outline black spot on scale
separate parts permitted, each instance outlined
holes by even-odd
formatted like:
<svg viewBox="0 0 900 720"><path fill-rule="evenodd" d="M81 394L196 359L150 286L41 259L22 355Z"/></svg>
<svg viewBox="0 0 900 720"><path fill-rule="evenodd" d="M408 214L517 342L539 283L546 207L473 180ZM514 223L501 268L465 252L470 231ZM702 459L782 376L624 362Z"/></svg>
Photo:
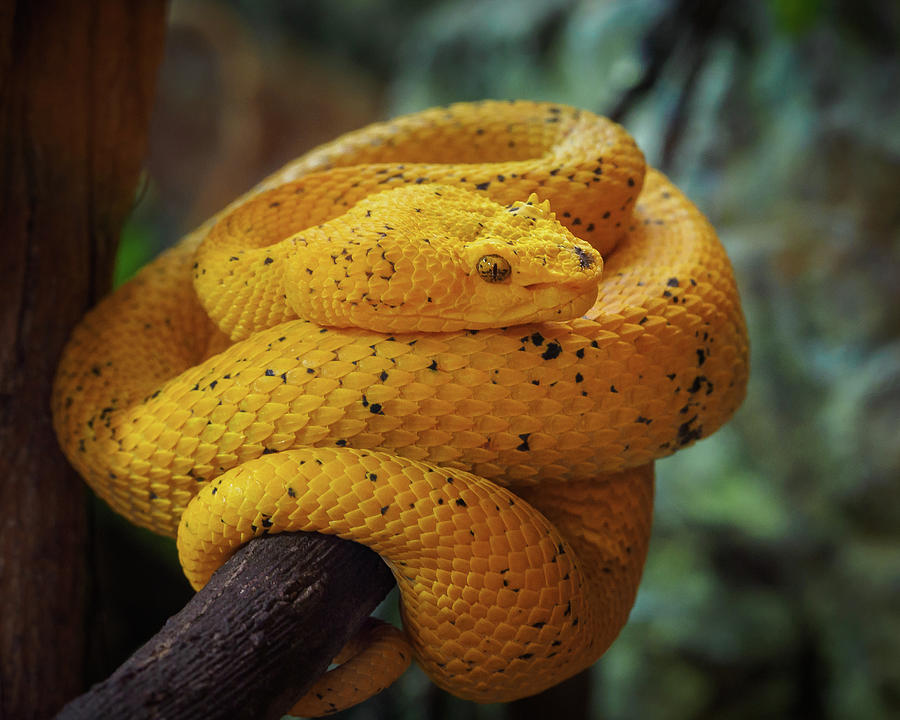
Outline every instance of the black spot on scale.
<svg viewBox="0 0 900 720"><path fill-rule="evenodd" d="M522 442L516 449L519 451L530 451L529 443L529 439L530 433L524 433L518 435Z"/></svg>
<svg viewBox="0 0 900 720"><path fill-rule="evenodd" d="M556 359L562 352L562 348L559 342L555 341L550 341L547 346L541 357L546 360Z"/></svg>
<svg viewBox="0 0 900 720"><path fill-rule="evenodd" d="M274 262L273 258L269 257L266 257L263 264L268 265Z"/></svg>
<svg viewBox="0 0 900 720"><path fill-rule="evenodd" d="M682 446L701 438L703 429L702 426L692 427L693 423L697 420L697 416L695 415L687 421L679 426L677 436L677 442Z"/></svg>
<svg viewBox="0 0 900 720"><path fill-rule="evenodd" d="M702 388L704 384L709 384L709 389L707 390L707 394L710 394L712 390L712 385L704 375L699 375L694 378L692 384L688 388L688 392L692 394L696 393Z"/></svg>

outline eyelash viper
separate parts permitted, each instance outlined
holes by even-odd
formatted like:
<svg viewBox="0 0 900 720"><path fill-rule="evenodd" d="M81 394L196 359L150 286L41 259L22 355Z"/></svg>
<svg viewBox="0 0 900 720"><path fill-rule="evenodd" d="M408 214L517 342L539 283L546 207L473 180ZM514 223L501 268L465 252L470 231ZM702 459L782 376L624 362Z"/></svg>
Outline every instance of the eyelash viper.
<svg viewBox="0 0 900 720"><path fill-rule="evenodd" d="M549 687L594 662L618 634L633 604L650 534L654 460L707 436L727 420L743 400L748 372L747 334L731 266L709 222L660 172L644 168L643 156L622 127L588 112L543 103L489 101L428 110L349 133L287 165L162 255L90 312L74 332L61 360L52 397L55 428L66 455L104 501L137 524L177 538L184 571L196 588L241 544L260 534L294 529L334 533L371 545L391 566L401 591L405 632L374 624L346 654L349 661L326 674L293 712L316 716L359 701L391 682L414 656L436 683L462 697L484 702L511 700Z"/></svg>

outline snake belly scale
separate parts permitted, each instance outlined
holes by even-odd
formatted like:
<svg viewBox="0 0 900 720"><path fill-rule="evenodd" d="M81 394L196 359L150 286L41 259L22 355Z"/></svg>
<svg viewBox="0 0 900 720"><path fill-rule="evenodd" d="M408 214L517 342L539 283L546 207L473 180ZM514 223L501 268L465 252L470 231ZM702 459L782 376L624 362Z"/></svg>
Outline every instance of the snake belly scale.
<svg viewBox="0 0 900 720"><path fill-rule="evenodd" d="M429 110L352 132L290 163L166 252L89 313L73 334L60 363L53 398L54 424L67 457L101 497L136 524L177 538L184 573L198 589L239 545L261 534L297 530L334 533L372 546L389 563L400 588L404 632L373 623L293 711L301 715L326 714L368 697L401 673L412 654L437 684L462 697L485 702L509 700L540 691L585 668L603 653L623 625L634 600L651 529L654 461L708 435L729 419L744 397L748 370L748 339L730 264L708 221L661 173L645 169L642 154L620 126L583 110L532 102L482 102Z"/></svg>

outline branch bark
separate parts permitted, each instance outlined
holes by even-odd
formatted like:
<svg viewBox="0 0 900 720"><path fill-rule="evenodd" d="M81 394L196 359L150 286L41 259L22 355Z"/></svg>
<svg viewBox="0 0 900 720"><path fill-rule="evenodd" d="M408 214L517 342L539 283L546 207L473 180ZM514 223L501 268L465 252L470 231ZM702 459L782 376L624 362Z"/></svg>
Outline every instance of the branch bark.
<svg viewBox="0 0 900 720"><path fill-rule="evenodd" d="M97 717L138 719L164 718L255 719L280 718L327 668L328 664L394 585L393 575L377 555L366 547L331 536L301 533L288 533L255 539L234 555L199 593L153 637L108 678L63 708L56 720L92 720Z"/></svg>
<svg viewBox="0 0 900 720"><path fill-rule="evenodd" d="M128 211L144 153L149 115L164 31L165 4L160 0L123 3L118 0L7 0L0 3L0 226L3 239L4 281L0 285L0 448L2 528L0 539L0 717L46 718L81 688L84 642L86 524L83 485L69 468L56 444L49 413L50 388L59 353L74 324L109 286L118 234Z"/></svg>

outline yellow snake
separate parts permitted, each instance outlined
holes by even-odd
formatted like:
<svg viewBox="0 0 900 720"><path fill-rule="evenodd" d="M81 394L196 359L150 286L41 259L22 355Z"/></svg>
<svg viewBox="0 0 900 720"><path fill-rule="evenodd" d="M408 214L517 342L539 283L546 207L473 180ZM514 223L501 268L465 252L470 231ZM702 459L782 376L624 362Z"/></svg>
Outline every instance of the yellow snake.
<svg viewBox="0 0 900 720"><path fill-rule="evenodd" d="M697 209L660 172L645 170L643 156L621 126L583 110L530 102L482 102L433 109L352 132L290 163L164 254L86 315L63 354L54 390L54 423L66 455L101 497L136 524L177 538L185 574L198 589L239 545L260 534L296 530L334 533L372 546L392 568L400 589L405 633L373 623L292 712L322 715L363 699L391 682L414 656L437 684L462 697L485 702L510 700L540 691L592 664L614 640L632 607L648 543L652 513L653 461L714 432L743 399L748 371L748 341L732 270L714 231Z"/></svg>

